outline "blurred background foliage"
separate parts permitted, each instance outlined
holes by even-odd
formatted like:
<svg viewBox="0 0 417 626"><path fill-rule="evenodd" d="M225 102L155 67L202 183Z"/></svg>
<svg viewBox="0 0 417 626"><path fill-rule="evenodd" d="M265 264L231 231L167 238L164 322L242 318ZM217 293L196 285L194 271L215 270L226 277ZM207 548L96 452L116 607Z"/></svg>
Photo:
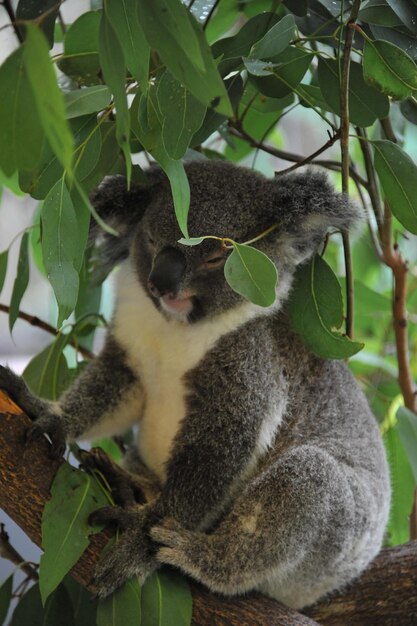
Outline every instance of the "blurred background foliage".
<svg viewBox="0 0 417 626"><path fill-rule="evenodd" d="M394 502L386 541L389 546L408 541L417 479L417 419L414 381L417 377L417 157L417 0L186 0L114 0L94 1L78 18L66 23L55 0L20 0L17 6L6 0L2 3L15 34L15 48L0 68L0 185L17 195L28 194L39 202L31 224L9 245L21 245L17 266L11 267L7 247L0 252L0 291L7 273L15 275L11 298L0 306L9 316L10 332L22 313L20 304L30 280L29 257L51 283L57 302L56 324L61 333L27 365L24 376L33 390L52 400L59 396L91 355L95 331L105 325L109 307L103 307L98 252L87 245L91 207L87 196L106 174L123 174L135 184L146 184L146 167L156 159L170 179L178 221L185 236L189 194L183 160L226 159L273 176L306 167L324 168L335 185L363 207L365 219L349 241L332 232L320 252L321 259L301 270L309 274L292 295L293 324L314 351L332 358L350 358L350 366L360 382L381 425L391 467ZM304 146L301 137L307 128L314 129L314 145ZM349 150L350 160L341 157L340 139ZM27 310L27 321L37 324ZM348 179L342 172L347 163Z"/></svg>

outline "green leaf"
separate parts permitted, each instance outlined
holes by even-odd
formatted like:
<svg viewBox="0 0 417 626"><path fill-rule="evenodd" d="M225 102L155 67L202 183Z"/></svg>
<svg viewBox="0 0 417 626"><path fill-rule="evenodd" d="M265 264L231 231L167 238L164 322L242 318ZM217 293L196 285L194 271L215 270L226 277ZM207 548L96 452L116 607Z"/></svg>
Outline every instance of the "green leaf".
<svg viewBox="0 0 417 626"><path fill-rule="evenodd" d="M417 235L417 167L408 154L401 149L398 145L386 140L372 141L374 148L374 164L386 198L393 213L405 228Z"/></svg>
<svg viewBox="0 0 417 626"><path fill-rule="evenodd" d="M367 40L365 44L363 56L363 70L365 79L371 84L376 86L379 90L395 99L402 100L412 95L413 91L417 89L417 68L413 60L400 48L393 44L386 41L373 41Z"/></svg>
<svg viewBox="0 0 417 626"><path fill-rule="evenodd" d="M273 59L287 48L294 36L295 30L295 21L293 15L286 15L265 34L264 37L253 46L250 52L250 58L257 59Z"/></svg>
<svg viewBox="0 0 417 626"><path fill-rule="evenodd" d="M370 24L375 24L383 26L392 27L400 25L401 21L394 12L387 4L383 4L380 0L370 0L365 7L361 9L358 15L359 19Z"/></svg>
<svg viewBox="0 0 417 626"><path fill-rule="evenodd" d="M274 67L271 72L271 76L265 77L257 77L251 76L250 80L262 94L275 98L281 98L294 91L297 86L303 78L309 67L313 57L310 53L299 49L290 47L274 59Z"/></svg>
<svg viewBox="0 0 417 626"><path fill-rule="evenodd" d="M64 177L52 187L45 200L41 211L42 233L42 249L44 263L48 278L53 288L59 309L58 322L58 328L75 308L78 296L79 280L78 272L82 262L83 250L79 245L79 232L77 219L71 197L65 184Z"/></svg>
<svg viewBox="0 0 417 626"><path fill-rule="evenodd" d="M1 253L0 254L0 294L3 288L6 276L8 260L8 250L6 250Z"/></svg>
<svg viewBox="0 0 417 626"><path fill-rule="evenodd" d="M403 27L391 27L391 28L372 25L370 28L372 34L375 39L387 41L397 46L405 51L409 56L415 60L417 59L417 37L407 34Z"/></svg>
<svg viewBox="0 0 417 626"><path fill-rule="evenodd" d="M44 509L42 519L42 545L45 551L40 560L39 581L43 604L80 557L89 544L89 535L101 531L99 527L90 527L88 523L89 515L94 511L109 504L107 497L91 476L65 463L59 467L51 488L51 498L47 503Z"/></svg>
<svg viewBox="0 0 417 626"><path fill-rule="evenodd" d="M11 626L75 626L71 601L67 591L63 586L59 586L55 593L48 599L44 608L43 607L38 583L30 588L28 592L21 598L14 612L12 620Z"/></svg>
<svg viewBox="0 0 417 626"><path fill-rule="evenodd" d="M64 54L58 62L59 69L79 84L88 85L94 85L102 82L100 77L99 46L99 28L101 16L101 11L90 11L81 15L71 26L65 36L64 41Z"/></svg>
<svg viewBox="0 0 417 626"><path fill-rule="evenodd" d="M402 114L407 120L413 124L417 125L417 101L411 98L405 100L401 102L400 109Z"/></svg>
<svg viewBox="0 0 417 626"><path fill-rule="evenodd" d="M262 252L250 246L233 242L233 251L227 259L224 270L226 280L232 289L250 301L260 306L267 307L274 303L276 296L277 270L275 266L269 258Z"/></svg>
<svg viewBox="0 0 417 626"><path fill-rule="evenodd" d="M256 59L247 58L243 57L243 61L245 66L249 73L258 76L270 76L273 70L277 66L273 62Z"/></svg>
<svg viewBox="0 0 417 626"><path fill-rule="evenodd" d="M28 20L36 20L46 37L50 48L53 46L54 40L55 21L59 11L59 4L54 0L19 0L16 11L16 19L18 24L21 22ZM18 27L24 36L26 31L24 25Z"/></svg>
<svg viewBox="0 0 417 626"><path fill-rule="evenodd" d="M323 358L338 359L344 359L358 352L363 347L362 343L355 342L333 329L341 326L343 319L343 301L340 285L332 270L320 256L316 255L311 262L300 267L297 272L292 293L289 302L288 310L291 324L302 340L314 353Z"/></svg>
<svg viewBox="0 0 417 626"><path fill-rule="evenodd" d="M28 250L29 234L25 233L21 240L17 270L17 274L14 282L10 305L9 318L9 327L11 333L18 316L20 303L29 283L29 267Z"/></svg>
<svg viewBox="0 0 417 626"><path fill-rule="evenodd" d="M116 137L116 126L114 121L106 121L100 125L99 129L100 137L101 149L97 163L88 175L82 182L82 186L87 192L93 189L101 182L105 175L111 174L119 161L120 156L120 152Z"/></svg>
<svg viewBox="0 0 417 626"><path fill-rule="evenodd" d="M206 107L195 98L191 94L186 88L173 77L167 69L162 76L158 84L157 93L157 98L160 111L163 117L162 132L162 137L165 149L168 155L173 159L180 159L185 153L195 132L201 127L206 113Z"/></svg>
<svg viewBox="0 0 417 626"><path fill-rule="evenodd" d="M129 187L131 174L131 163L129 142L130 134L130 120L126 93L125 88L125 79L126 71L123 51L106 13L104 12L101 19L99 35L99 46L100 60L105 80L109 86L113 94L116 107L116 135L119 145L124 153L126 164L126 173Z"/></svg>
<svg viewBox="0 0 417 626"><path fill-rule="evenodd" d="M417 35L417 9L410 4L409 0L387 0L388 4L398 17L401 21L403 25L415 35Z"/></svg>
<svg viewBox="0 0 417 626"><path fill-rule="evenodd" d="M115 31L120 44L123 50L126 64L133 76L137 81L142 91L146 94L147 88L149 67L150 49L146 39L139 19L136 0L107 0L106 5L106 11L109 19Z"/></svg>
<svg viewBox="0 0 417 626"><path fill-rule="evenodd" d="M399 435L404 449L405 451L413 473L415 482L417 485L417 415L405 407L400 407L397 412L398 428Z"/></svg>
<svg viewBox="0 0 417 626"><path fill-rule="evenodd" d="M41 149L44 132L36 112L36 106L30 83L28 79L24 63L24 46L22 46L9 56L0 68L0 167L7 176L11 176L16 169L29 169L35 166L39 158Z"/></svg>
<svg viewBox="0 0 417 626"><path fill-rule="evenodd" d="M180 243L187 246L195 246L201 244L204 239L204 237L194 237L190 238L182 238L178 240L178 243Z"/></svg>
<svg viewBox="0 0 417 626"><path fill-rule="evenodd" d="M350 123L364 127L372 125L376 119L380 119L386 117L389 112L389 102L388 97L379 92L379 91L364 81L361 65L355 62L351 62L350 67L349 90L349 111ZM318 65L318 80L323 96L333 111L340 115L340 81L338 64L337 60L320 58Z"/></svg>
<svg viewBox="0 0 417 626"><path fill-rule="evenodd" d="M185 579L179 572L173 571L163 568L152 574L146 581L142 588L142 617L141 626L189 626L191 623L192 609L192 599L188 584Z"/></svg>
<svg viewBox="0 0 417 626"><path fill-rule="evenodd" d="M187 220L190 201L190 191L188 179L182 162L165 158L165 156L157 153L156 157L158 161L168 177L170 182L176 217L182 233L184 237L188 238Z"/></svg>
<svg viewBox="0 0 417 626"><path fill-rule="evenodd" d="M138 0L139 17L146 37L151 48L157 50L162 60L176 78L200 101L205 105L213 107L216 111L229 117L233 115L231 106L224 83L221 78L209 47L202 31L184 5L178 0L155 0L151 3L146 0ZM191 60L187 53L191 48L186 35L189 31L193 33L193 40L196 39L203 64L199 70L197 56Z"/></svg>
<svg viewBox="0 0 417 626"><path fill-rule="evenodd" d="M70 339L70 335L59 334L52 344L51 344L34 357L26 367L23 373L23 377L28 386L35 394L43 398L54 401L58 399L63 392L67 388L71 378L66 358L63 352Z"/></svg>
<svg viewBox="0 0 417 626"><path fill-rule="evenodd" d="M92 594L90 593L69 574L65 578L63 584L69 595L72 603L74 615L74 626L95 626L96 624L97 602L93 600Z"/></svg>
<svg viewBox="0 0 417 626"><path fill-rule="evenodd" d="M67 170L71 172L73 145L73 138L65 116L65 108L62 94L58 86L53 65L49 56L47 43L42 32L35 26L28 24L26 42L24 48L24 63L32 89L38 114L46 135L48 142L62 164Z"/></svg>
<svg viewBox="0 0 417 626"><path fill-rule="evenodd" d="M412 510L414 496L414 492L416 484L406 455L396 425L388 430L383 437L390 469L390 473L392 490L390 516L388 527L388 532L389 544L392 546L402 544L409 540L409 517Z"/></svg>
<svg viewBox="0 0 417 626"><path fill-rule="evenodd" d="M104 599L99 601L97 612L97 626L136 626L143 625L141 618L141 589L137 578L132 578L125 583L121 588L117 589L111 595Z"/></svg>
<svg viewBox="0 0 417 626"><path fill-rule="evenodd" d="M11 575L0 585L0 624L4 624L7 616L12 597L13 581L13 575Z"/></svg>
<svg viewBox="0 0 417 626"><path fill-rule="evenodd" d="M107 86L103 85L97 85L64 93L64 98L66 109L66 117L68 119L100 111L106 107L109 103L111 98L111 93Z"/></svg>

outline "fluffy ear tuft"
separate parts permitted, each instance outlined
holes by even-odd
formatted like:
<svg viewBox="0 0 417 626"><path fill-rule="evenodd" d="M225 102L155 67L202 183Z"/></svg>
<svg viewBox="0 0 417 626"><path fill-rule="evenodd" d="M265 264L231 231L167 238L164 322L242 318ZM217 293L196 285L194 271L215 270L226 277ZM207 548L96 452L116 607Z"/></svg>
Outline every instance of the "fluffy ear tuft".
<svg viewBox="0 0 417 626"><path fill-rule="evenodd" d="M329 230L338 230L347 231L364 217L362 211L342 194L336 193L325 174L310 170L305 173L278 178L273 181L274 189L274 202L277 220L280 226L279 232L280 248L292 263L298 264L309 258L318 248Z"/></svg>

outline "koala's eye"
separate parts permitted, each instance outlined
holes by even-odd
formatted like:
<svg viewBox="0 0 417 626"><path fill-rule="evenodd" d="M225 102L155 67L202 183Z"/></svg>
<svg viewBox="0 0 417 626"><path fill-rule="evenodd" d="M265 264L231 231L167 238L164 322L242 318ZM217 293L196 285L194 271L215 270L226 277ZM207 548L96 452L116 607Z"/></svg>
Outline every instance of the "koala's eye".
<svg viewBox="0 0 417 626"><path fill-rule="evenodd" d="M224 264L226 259L226 255L218 252L215 252L204 260L202 267L208 269L214 269L220 267Z"/></svg>
<svg viewBox="0 0 417 626"><path fill-rule="evenodd" d="M149 233L147 236L148 243L153 246L155 245L155 241Z"/></svg>

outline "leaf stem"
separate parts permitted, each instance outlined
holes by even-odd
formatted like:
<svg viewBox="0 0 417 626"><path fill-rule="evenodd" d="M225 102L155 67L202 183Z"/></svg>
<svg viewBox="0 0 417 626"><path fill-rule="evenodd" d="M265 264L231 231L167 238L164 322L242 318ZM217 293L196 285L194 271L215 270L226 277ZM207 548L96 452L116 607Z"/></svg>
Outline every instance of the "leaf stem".
<svg viewBox="0 0 417 626"><path fill-rule="evenodd" d="M12 6L11 0L2 0L2 4L8 15L12 26L15 32L17 38L20 43L24 43L24 38L16 23L16 16L14 10Z"/></svg>

